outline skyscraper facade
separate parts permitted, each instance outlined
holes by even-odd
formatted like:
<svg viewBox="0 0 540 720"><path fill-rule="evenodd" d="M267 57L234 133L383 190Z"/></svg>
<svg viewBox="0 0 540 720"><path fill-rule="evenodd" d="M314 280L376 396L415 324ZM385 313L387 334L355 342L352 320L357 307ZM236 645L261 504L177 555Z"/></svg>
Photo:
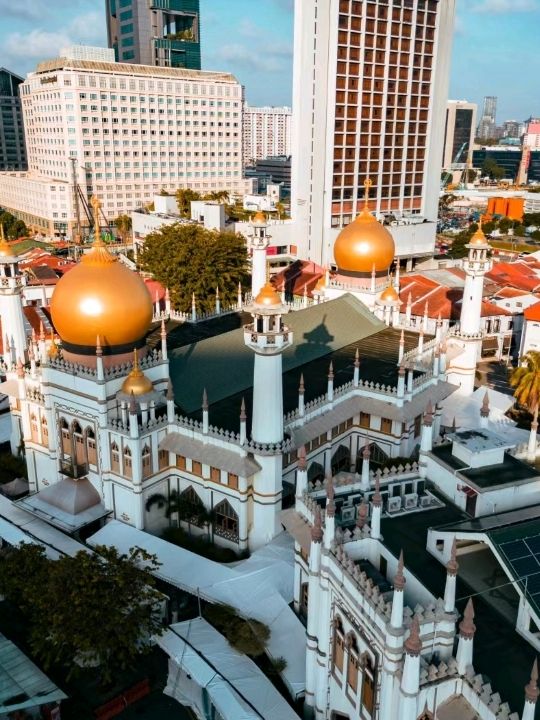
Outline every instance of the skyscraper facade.
<svg viewBox="0 0 540 720"><path fill-rule="evenodd" d="M352 220L363 202L364 181L368 176L373 182L369 207L379 215L388 214L405 219L396 232L397 251L402 257L429 254L435 241L435 222L429 222L423 227L413 221L436 221L444 133L455 0L315 0L309 3L296 0L294 81L292 213L298 225L301 254L323 264L331 261L331 249L338 230Z"/></svg>
<svg viewBox="0 0 540 720"><path fill-rule="evenodd" d="M246 164L250 164L258 160L271 157L291 155L291 126L292 112L290 107L251 107L246 105L244 109L243 123L244 141L244 152Z"/></svg>
<svg viewBox="0 0 540 720"><path fill-rule="evenodd" d="M473 146L476 126L477 105L466 101L448 100L445 129L445 138L443 160L443 169L452 169L454 165L463 166L470 160Z"/></svg>
<svg viewBox="0 0 540 720"><path fill-rule="evenodd" d="M23 170L26 166L26 154L19 87L24 79L4 68L0 68L0 170Z"/></svg>
<svg viewBox="0 0 540 720"><path fill-rule="evenodd" d="M482 139L493 139L497 137L496 117L497 107L497 96L485 96L484 98L482 115L477 130L477 136Z"/></svg>
<svg viewBox="0 0 540 720"><path fill-rule="evenodd" d="M117 61L176 68L201 69L199 0L106 0L106 9L108 40L109 47L114 48Z"/></svg>

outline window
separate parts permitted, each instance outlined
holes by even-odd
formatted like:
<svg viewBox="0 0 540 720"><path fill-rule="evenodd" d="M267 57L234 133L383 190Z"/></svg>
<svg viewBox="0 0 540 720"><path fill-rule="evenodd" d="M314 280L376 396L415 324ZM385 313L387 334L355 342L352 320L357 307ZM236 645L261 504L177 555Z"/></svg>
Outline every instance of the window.
<svg viewBox="0 0 540 720"><path fill-rule="evenodd" d="M96 445L95 434L92 428L87 428L85 432L86 434L86 443L87 457L88 463L92 465L97 466L97 458Z"/></svg>
<svg viewBox="0 0 540 720"><path fill-rule="evenodd" d="M152 460L150 447L148 445L144 445L142 452L142 474L143 478L149 477L152 473Z"/></svg>
<svg viewBox="0 0 540 720"><path fill-rule="evenodd" d="M112 472L119 473L120 471L120 463L118 445L113 442L110 449L111 461L111 468Z"/></svg>
<svg viewBox="0 0 540 720"><path fill-rule="evenodd" d="M234 542L238 542L238 516L231 506L228 501L224 500L215 507L215 517L214 530L215 534L225 538Z"/></svg>
<svg viewBox="0 0 540 720"><path fill-rule="evenodd" d="M38 420L35 414L32 414L30 419L31 431L31 438L33 443L39 443Z"/></svg>
<svg viewBox="0 0 540 720"><path fill-rule="evenodd" d="M309 585L307 582L302 584L301 588L300 597L300 610L301 614L307 617L308 609L308 597Z"/></svg>
<svg viewBox="0 0 540 720"><path fill-rule="evenodd" d="M161 470L168 467L169 463L169 451L160 449L158 452L158 465L160 470Z"/></svg>
<svg viewBox="0 0 540 720"><path fill-rule="evenodd" d="M350 633L347 639L348 652L347 675L347 686L356 694L358 687L359 654L356 637Z"/></svg>
<svg viewBox="0 0 540 720"><path fill-rule="evenodd" d="M48 426L47 421L45 417L43 417L41 422L42 428L42 441L43 445L48 446L49 440L48 430Z"/></svg>
<svg viewBox="0 0 540 720"><path fill-rule="evenodd" d="M360 426L362 427L369 428L370 426L370 414L362 412L360 414Z"/></svg>
<svg viewBox="0 0 540 720"><path fill-rule="evenodd" d="M132 477L132 456L130 448L126 447L124 450L124 473L125 477L130 478Z"/></svg>
<svg viewBox="0 0 540 720"><path fill-rule="evenodd" d="M176 457L176 467L182 470L186 470L186 459L184 456L178 455Z"/></svg>
<svg viewBox="0 0 540 720"><path fill-rule="evenodd" d="M237 490L238 488L238 475L232 473L228 473L227 478L228 486L233 489Z"/></svg>
<svg viewBox="0 0 540 720"><path fill-rule="evenodd" d="M63 417L60 421L61 438L61 442L62 452L64 455L71 456L72 451L71 446L71 441L68 423Z"/></svg>
<svg viewBox="0 0 540 720"><path fill-rule="evenodd" d="M421 433L421 430L422 416L420 415L415 418L414 423L414 438L419 437Z"/></svg>
<svg viewBox="0 0 540 720"><path fill-rule="evenodd" d="M342 621L339 617L335 617L334 624L332 658L334 667L338 669L341 673L343 670L344 646L344 633Z"/></svg>
<svg viewBox="0 0 540 720"><path fill-rule="evenodd" d="M214 467L210 467L210 478L213 482L217 482L219 483L221 479L221 472L218 468Z"/></svg>
<svg viewBox="0 0 540 720"><path fill-rule="evenodd" d="M375 670L370 657L365 653L362 659L363 673L361 699L362 704L370 716L373 715L375 703Z"/></svg>
<svg viewBox="0 0 540 720"><path fill-rule="evenodd" d="M382 418L381 425L381 432L388 434L392 434L392 420L387 418Z"/></svg>
<svg viewBox="0 0 540 720"><path fill-rule="evenodd" d="M201 462L193 460L192 463L192 473L200 477L202 477L202 466Z"/></svg>
<svg viewBox="0 0 540 720"><path fill-rule="evenodd" d="M195 525L198 527L203 527L205 523L204 520L205 508L202 501L192 486L188 486L179 496L179 519L184 521L191 525Z"/></svg>

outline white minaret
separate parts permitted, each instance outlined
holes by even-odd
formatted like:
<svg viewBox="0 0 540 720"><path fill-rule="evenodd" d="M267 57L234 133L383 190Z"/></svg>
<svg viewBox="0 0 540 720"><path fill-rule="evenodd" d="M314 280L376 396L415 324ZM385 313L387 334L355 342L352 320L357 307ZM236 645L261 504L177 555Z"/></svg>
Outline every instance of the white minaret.
<svg viewBox="0 0 540 720"><path fill-rule="evenodd" d="M18 360L26 361L27 341L24 324L24 316L22 306L22 291L26 284L26 276L19 272L18 263L19 258L15 256L5 239L3 226L0 224L0 315L5 348L5 356L8 345L11 349L11 357L4 357L5 362L9 365Z"/></svg>
<svg viewBox="0 0 540 720"><path fill-rule="evenodd" d="M250 550L268 543L280 531L279 514L281 507L282 479L283 405L282 370L282 352L292 344L292 332L283 324L282 317L287 311L271 284L267 282L247 310L253 317L253 323L244 328L244 342L255 352L251 438L253 445L252 451L262 469L255 476L253 487L253 519L249 535Z"/></svg>
<svg viewBox="0 0 540 720"><path fill-rule="evenodd" d="M394 580L394 588L392 604L391 618L386 627L384 655L381 680L380 720L393 720L396 716L396 710L394 703L396 685L399 680L398 672L401 668L401 663L403 652L403 645L404 629L403 624L404 602L404 590L406 582L404 575L404 561L402 551L399 558L397 571Z"/></svg>
<svg viewBox="0 0 540 720"><path fill-rule="evenodd" d="M416 720L417 716L417 704L420 685L420 657L422 646L418 617L414 615L410 628L410 633L404 644L404 656L403 670L401 680L399 713L395 715L402 720Z"/></svg>
<svg viewBox="0 0 540 720"><path fill-rule="evenodd" d="M463 265L466 276L462 304L459 328L458 332L451 342L462 351L454 357L448 370L448 381L459 386L459 394L470 396L474 390L475 375L477 363L481 356L482 332L481 316L484 280L485 275L492 267L492 262L488 255L490 247L483 232L480 227L467 246L469 253Z"/></svg>
<svg viewBox="0 0 540 720"><path fill-rule="evenodd" d="M537 659L535 658L529 682L525 688L525 702L522 716L522 720L534 720L537 700L539 695L538 682L538 666Z"/></svg>
<svg viewBox="0 0 540 720"><path fill-rule="evenodd" d="M251 223L250 240L249 246L252 253L252 298L256 298L266 282L266 269L267 257L266 252L269 245L268 224L266 216L263 212L257 212L254 217Z"/></svg>
<svg viewBox="0 0 540 720"><path fill-rule="evenodd" d="M459 626L459 634L458 647L456 656L458 671L460 675L464 675L472 664L473 660L473 644L476 627L473 622L474 618L474 609L472 599L470 597L465 608L463 618Z"/></svg>

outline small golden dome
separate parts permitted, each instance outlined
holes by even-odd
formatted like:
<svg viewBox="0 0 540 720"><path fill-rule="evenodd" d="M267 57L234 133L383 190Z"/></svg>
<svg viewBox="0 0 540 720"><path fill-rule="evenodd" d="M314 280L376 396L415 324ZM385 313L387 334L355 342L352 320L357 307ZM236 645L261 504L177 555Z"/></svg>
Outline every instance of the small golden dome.
<svg viewBox="0 0 540 720"><path fill-rule="evenodd" d="M122 385L121 391L128 395L141 396L153 392L153 384L143 373L139 366L137 352L135 349L134 354L133 368Z"/></svg>
<svg viewBox="0 0 540 720"><path fill-rule="evenodd" d="M267 282L260 291L256 297L254 301L255 305L267 307L277 307L281 305L281 301L280 297L273 287L270 282Z"/></svg>
<svg viewBox="0 0 540 720"><path fill-rule="evenodd" d="M265 213L261 211L258 211L253 217L252 221L253 225L266 225L267 223L267 219Z"/></svg>
<svg viewBox="0 0 540 720"><path fill-rule="evenodd" d="M101 338L104 346L132 346L146 334L152 318L152 300L144 282L137 273L133 272L111 255L102 241L98 239L91 250L83 256L78 265L63 275L57 284L51 299L51 312L53 324L62 341L79 346L94 347L97 335Z"/></svg>
<svg viewBox="0 0 540 720"><path fill-rule="evenodd" d="M391 285L385 289L381 294L379 299L383 302L388 304L389 303L400 302L399 294L394 287Z"/></svg>
<svg viewBox="0 0 540 720"><path fill-rule="evenodd" d="M482 226L480 225L477 230L472 237L469 243L470 245L481 246L486 246L489 244L487 239L482 229Z"/></svg>

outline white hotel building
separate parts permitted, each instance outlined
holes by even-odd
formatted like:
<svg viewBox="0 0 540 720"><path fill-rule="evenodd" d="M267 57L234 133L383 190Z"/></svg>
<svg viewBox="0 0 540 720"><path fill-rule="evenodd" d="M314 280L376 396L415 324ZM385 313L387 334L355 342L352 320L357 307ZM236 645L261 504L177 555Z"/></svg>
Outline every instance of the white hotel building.
<svg viewBox="0 0 540 720"><path fill-rule="evenodd" d="M430 254L434 247L454 16L456 0L314 0L310 2L296 0L293 111L292 215L296 223L300 256L324 265L332 262L332 247L339 230L351 221L363 205L363 183L367 176L373 181L370 209L380 215L393 214L399 224L392 228L398 257L409 258Z"/></svg>
<svg viewBox="0 0 540 720"><path fill-rule="evenodd" d="M242 131L243 90L231 74L59 58L41 63L20 88L28 153L28 173L0 173L0 205L21 217L30 225L47 233L69 232L74 218L74 190L70 158L77 158L79 186L85 196L96 195L101 200L104 215L110 220L147 203L162 189L173 191L184 186L203 191L226 189L241 192L244 188L242 165L243 154Z"/></svg>
<svg viewBox="0 0 540 720"><path fill-rule="evenodd" d="M244 143L244 153L245 163L249 164L256 160L279 156L291 156L292 109L288 107L251 107L245 104L243 121Z"/></svg>

